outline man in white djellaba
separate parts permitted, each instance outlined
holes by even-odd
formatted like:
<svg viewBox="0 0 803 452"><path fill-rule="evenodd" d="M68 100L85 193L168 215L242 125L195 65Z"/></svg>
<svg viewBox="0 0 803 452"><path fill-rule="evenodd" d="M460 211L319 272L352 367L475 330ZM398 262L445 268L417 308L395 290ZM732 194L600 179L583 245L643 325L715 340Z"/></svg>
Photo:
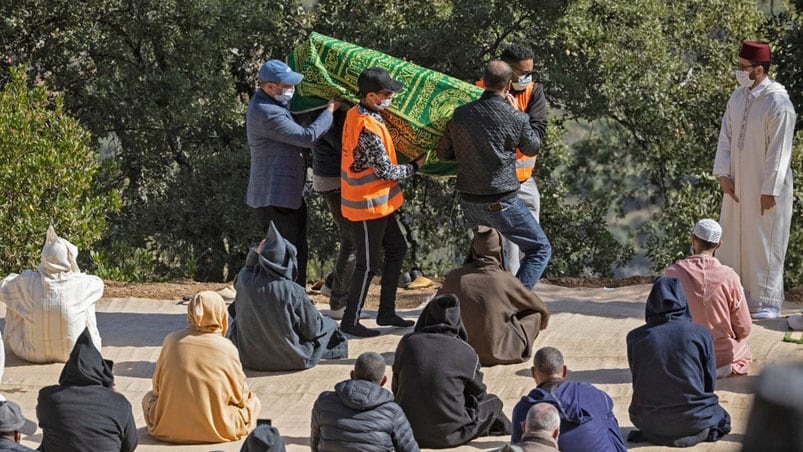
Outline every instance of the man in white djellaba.
<svg viewBox="0 0 803 452"><path fill-rule="evenodd" d="M791 161L796 114L785 87L767 77L772 55L768 43L744 40L735 63L735 76L739 86L730 97L722 121L714 166L714 175L718 176L723 196L720 222L723 231L722 245L716 255L722 263L733 268L741 278L754 319L778 318L784 298L783 273L792 215L793 179Z"/></svg>
<svg viewBox="0 0 803 452"><path fill-rule="evenodd" d="M21 274L12 273L0 281L0 302L6 303L6 313L3 337L5 343L14 354L27 361L35 363L66 362L76 342L84 329L88 329L93 343L97 349L101 350L101 339L96 322L95 305L103 294L104 284L99 277L82 273L77 264L78 249L75 245L57 235L51 225L47 232L45 243L41 253L41 262L37 270L26 270Z"/></svg>

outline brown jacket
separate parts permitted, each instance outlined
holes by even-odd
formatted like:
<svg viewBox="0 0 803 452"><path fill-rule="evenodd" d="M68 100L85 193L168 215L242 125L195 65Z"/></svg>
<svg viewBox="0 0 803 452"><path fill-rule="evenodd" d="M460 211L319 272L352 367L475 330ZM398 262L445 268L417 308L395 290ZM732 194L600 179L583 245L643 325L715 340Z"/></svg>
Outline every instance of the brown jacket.
<svg viewBox="0 0 803 452"><path fill-rule="evenodd" d="M524 362L530 358L532 351L532 344L539 332L547 326L549 314L542 300L533 292L526 289L515 276L503 269L502 236L495 230L481 226L473 240L467 261L463 267L454 270L447 275L439 294L454 294L460 299L463 321L467 331L469 344L475 349L483 366Z"/></svg>

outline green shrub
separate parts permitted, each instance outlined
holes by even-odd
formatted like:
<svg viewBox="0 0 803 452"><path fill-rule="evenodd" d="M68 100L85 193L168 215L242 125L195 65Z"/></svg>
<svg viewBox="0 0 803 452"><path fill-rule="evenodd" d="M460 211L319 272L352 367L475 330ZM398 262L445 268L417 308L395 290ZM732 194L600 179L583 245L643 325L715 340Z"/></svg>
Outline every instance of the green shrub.
<svg viewBox="0 0 803 452"><path fill-rule="evenodd" d="M115 192L101 193L94 182L100 168L97 155L89 146L90 136L77 121L64 113L61 95L50 100L45 86L39 86L29 89L26 84L24 67L10 68L9 81L0 94L0 263L0 270L5 273L16 272L38 265L42 245L48 225L53 225L58 234L68 239L81 249L86 249L98 240L106 230L105 212L118 208L119 200Z"/></svg>

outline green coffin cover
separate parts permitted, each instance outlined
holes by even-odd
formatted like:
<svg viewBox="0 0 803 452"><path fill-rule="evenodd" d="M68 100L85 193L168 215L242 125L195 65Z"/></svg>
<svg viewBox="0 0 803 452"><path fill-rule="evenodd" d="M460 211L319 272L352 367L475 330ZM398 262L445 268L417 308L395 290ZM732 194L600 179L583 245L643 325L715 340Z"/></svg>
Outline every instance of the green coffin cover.
<svg viewBox="0 0 803 452"><path fill-rule="evenodd" d="M393 57L386 54L332 38L313 32L306 41L299 44L288 56L288 64L294 70L305 75L290 103L291 112L297 113L322 108L333 95L356 104L357 82L358 76L364 69L375 66L385 68L393 78L404 83L404 89L395 96L392 105L382 113L386 124L393 138L401 162L421 153L428 153L426 164L420 168L420 173L441 176L455 175L456 167L455 162L438 162L435 151L438 141L455 108L480 97L482 89L473 85L432 70Z"/></svg>

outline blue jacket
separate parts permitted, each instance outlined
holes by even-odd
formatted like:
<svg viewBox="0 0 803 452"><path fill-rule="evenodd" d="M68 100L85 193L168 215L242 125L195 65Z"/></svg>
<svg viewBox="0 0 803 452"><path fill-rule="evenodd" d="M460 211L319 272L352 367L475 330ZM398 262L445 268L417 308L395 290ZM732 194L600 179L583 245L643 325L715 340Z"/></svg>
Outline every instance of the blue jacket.
<svg viewBox="0 0 803 452"><path fill-rule="evenodd" d="M558 442L559 450L567 452L625 452L627 449L621 436L617 419L613 413L613 402L607 394L588 383L564 380L552 393L540 387L534 389L517 403L513 411L511 443L519 443L522 433L521 425L531 406L539 402L550 402L558 408L561 420Z"/></svg>
<svg viewBox="0 0 803 452"><path fill-rule="evenodd" d="M716 369L712 335L705 327L693 323L684 292L677 278L659 277L655 282L647 301L645 310L646 324L629 332L626 339L628 360L632 376L633 393L629 412L631 420L649 442L661 445L672 445L677 440L695 435L708 428L718 431L712 438L720 437L730 431L730 416L718 403L718 397L715 393Z"/></svg>
<svg viewBox="0 0 803 452"><path fill-rule="evenodd" d="M250 150L250 173L246 201L248 205L255 208L269 206L297 209L301 207L305 176L305 162L303 150L312 146L331 127L333 119L332 113L324 109L315 121L305 128L296 123L286 105L277 101L259 89L250 100L246 115L247 138Z"/></svg>

